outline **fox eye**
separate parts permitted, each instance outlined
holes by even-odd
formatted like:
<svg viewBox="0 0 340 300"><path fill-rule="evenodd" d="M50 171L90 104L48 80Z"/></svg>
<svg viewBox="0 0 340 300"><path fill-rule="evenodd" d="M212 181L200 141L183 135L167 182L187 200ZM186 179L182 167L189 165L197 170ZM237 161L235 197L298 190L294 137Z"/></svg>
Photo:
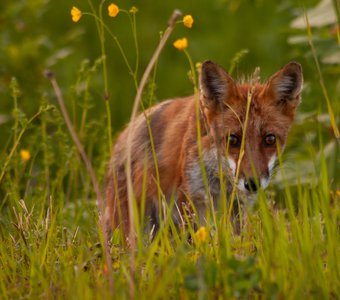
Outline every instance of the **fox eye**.
<svg viewBox="0 0 340 300"><path fill-rule="evenodd" d="M264 141L265 145L270 146L271 146L275 145L276 141L276 139L275 135L271 134L267 135L266 135L264 139Z"/></svg>
<svg viewBox="0 0 340 300"><path fill-rule="evenodd" d="M231 146L235 147L239 146L240 142L239 138L235 135L231 134L228 138L228 144Z"/></svg>

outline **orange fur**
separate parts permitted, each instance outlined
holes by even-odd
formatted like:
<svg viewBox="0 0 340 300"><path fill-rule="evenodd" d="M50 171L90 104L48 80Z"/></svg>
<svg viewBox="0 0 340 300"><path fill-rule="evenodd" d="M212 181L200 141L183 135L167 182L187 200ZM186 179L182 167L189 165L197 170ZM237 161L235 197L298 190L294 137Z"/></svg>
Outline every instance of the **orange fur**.
<svg viewBox="0 0 340 300"><path fill-rule="evenodd" d="M162 196L168 201L171 197L175 197L176 201L172 216L176 223L180 223L183 207L188 207L188 196L197 208L200 222L204 222L207 197L202 176L198 147L197 125L196 118L199 118L201 135L202 155L208 182L209 192L216 208L220 199L221 184L219 170L222 170L227 182L223 188L228 191L235 180L235 170L240 154L240 142L245 133L244 154L241 162L237 188L241 193L249 195L259 188L265 188L269 181L277 152L277 142L281 151L284 149L289 128L293 121L296 109L299 103L303 79L300 65L293 62L288 64L278 71L264 84L256 83L252 84L248 83L238 84L220 67L211 61L207 61L202 64L200 79L200 94L185 98L165 101L152 107L129 124L117 139L107 173L106 184L107 216L110 229L121 227L126 237L130 229L127 191L125 170L128 127L132 126L133 139L131 162L133 190L139 209L141 205L141 199L146 198L145 216L149 218L152 225L158 226L161 207L159 207L157 176L151 148L150 135L151 130L157 162L159 177L159 185ZM249 89L253 90L246 133L243 132ZM200 104L200 113L196 114L197 100ZM148 129L146 116L150 124Z"/></svg>

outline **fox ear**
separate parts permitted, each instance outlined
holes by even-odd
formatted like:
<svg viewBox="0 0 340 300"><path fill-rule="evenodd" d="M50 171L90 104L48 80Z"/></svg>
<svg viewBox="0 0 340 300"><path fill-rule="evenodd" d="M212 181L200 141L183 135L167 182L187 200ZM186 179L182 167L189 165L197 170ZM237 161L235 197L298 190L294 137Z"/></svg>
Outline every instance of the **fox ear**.
<svg viewBox="0 0 340 300"><path fill-rule="evenodd" d="M300 97L302 89L303 83L303 77L301 65L295 62L290 62L273 75L271 77L268 81L267 86L267 91L275 100L276 104L281 104L293 108L297 107L300 101Z"/></svg>
<svg viewBox="0 0 340 300"><path fill-rule="evenodd" d="M201 100L205 106L209 109L214 109L223 105L232 94L236 93L236 86L232 78L227 73L223 68L211 61L204 61L201 67L200 80L200 94Z"/></svg>

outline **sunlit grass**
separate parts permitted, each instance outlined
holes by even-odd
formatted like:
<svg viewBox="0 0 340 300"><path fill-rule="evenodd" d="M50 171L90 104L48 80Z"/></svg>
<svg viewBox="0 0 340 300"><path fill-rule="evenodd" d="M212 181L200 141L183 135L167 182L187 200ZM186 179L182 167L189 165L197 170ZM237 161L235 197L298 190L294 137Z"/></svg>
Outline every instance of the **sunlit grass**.
<svg viewBox="0 0 340 300"><path fill-rule="evenodd" d="M198 230L189 221L185 227L175 225L170 216L175 199L171 199L164 211L165 217L152 241L149 232L143 232L143 216L132 206L137 238L136 244L132 248L128 248L118 230L113 233L109 247L112 275L106 259L96 205L96 196L88 172L82 163L77 150L67 132L64 120L57 107L47 104L46 96L42 97L40 108L30 119L20 110L17 100L19 87L14 79L12 85L13 111L13 125L11 137L1 152L0 182L2 199L0 205L0 299L30 298L125 299L133 297L137 299L254 299L340 299L340 245L339 232L340 210L340 185L333 179L332 163L339 167L338 145L330 147L326 141L321 127L310 130L314 137L314 142L306 143L305 160L312 162L313 172L306 174L285 168L285 160L280 161L280 176L268 191L260 191L255 208L246 208L243 214L239 235L232 230L230 220L225 219L225 213L207 215L209 222ZM92 120L88 113L90 108L97 103L90 97L89 86L94 74L101 73L105 84L105 99L108 94L105 36L104 32L108 33L119 48L120 44L101 21L104 8L101 3L98 14L92 9L100 39L100 58L92 66L85 62L81 67L71 100L75 106L80 105L79 120L74 108L71 120L89 158L95 167L99 180L103 182L112 137L109 100L103 113L107 118ZM138 91L139 53L134 12L129 18L135 46L135 68L129 63L122 49L122 57L130 71L134 85ZM327 104L332 132L336 134L338 129L335 108ZM197 82L193 63L188 50L183 49L190 66L190 77L197 92ZM229 70L233 71L246 52L242 49L231 62ZM24 136L30 137L30 145L21 144ZM24 159L20 150L29 151L29 159ZM302 133L308 119L299 124ZM323 84L322 89L328 104L328 95ZM110 289L109 278L114 282L114 290ZM317 73L322 79L322 72L318 66ZM159 189L159 202L164 201ZM223 201L227 204L228 195L224 195ZM302 161L292 161L297 167ZM157 159L152 146L153 160ZM150 85L155 84L153 75ZM152 102L152 93L147 101ZM225 207L221 210L225 212L229 209ZM185 216L186 222L191 217Z"/></svg>
<svg viewBox="0 0 340 300"><path fill-rule="evenodd" d="M208 228L207 237L189 242L187 232L174 230L172 235L169 234L170 219L160 230L152 243L143 241L136 249L135 272L132 278L129 272L129 251L114 241L111 249L115 295L124 298L129 298L130 280L135 282L135 296L139 298L194 298L198 297L209 298L219 295L223 297L280 297L296 299L305 296L316 299L339 298L339 270L340 266L338 226L339 216L339 197L325 192L323 186L326 182L321 181L319 185L312 189L305 186L298 186L298 193L294 195L287 185L286 190L286 209L278 209L270 205L270 199L262 192L259 198L258 209L249 212L239 235L230 235L226 228L221 228L218 232L213 226ZM39 297L87 297L91 298L109 296L110 292L105 273L107 269L103 260L102 248L97 244L98 238L95 218L82 224L82 228L66 227L62 219L67 216L67 208L60 205L54 207L51 200L47 208L27 207L24 201L20 201L18 207L9 210L13 224L1 228L0 284L2 299L17 297L27 294L30 298ZM92 207L84 206L88 211Z"/></svg>

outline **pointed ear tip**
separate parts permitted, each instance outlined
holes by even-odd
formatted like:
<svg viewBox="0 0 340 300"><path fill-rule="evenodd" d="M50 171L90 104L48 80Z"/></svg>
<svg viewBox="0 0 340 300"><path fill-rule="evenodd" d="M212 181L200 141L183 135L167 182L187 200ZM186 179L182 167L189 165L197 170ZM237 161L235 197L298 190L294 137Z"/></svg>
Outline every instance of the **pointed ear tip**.
<svg viewBox="0 0 340 300"><path fill-rule="evenodd" d="M287 67L300 71L298 72L302 72L302 68L301 64L295 61L292 61L288 63L285 67Z"/></svg>
<svg viewBox="0 0 340 300"><path fill-rule="evenodd" d="M202 69L207 68L213 66L214 66L217 64L210 60L206 60L202 63L201 67Z"/></svg>
<svg viewBox="0 0 340 300"><path fill-rule="evenodd" d="M213 73L218 74L221 76L230 76L224 68L218 64L210 60L206 60L202 63L201 68L201 75L207 73Z"/></svg>
<svg viewBox="0 0 340 300"><path fill-rule="evenodd" d="M203 62L202 64L215 64L212 60L209 59L204 61Z"/></svg>

